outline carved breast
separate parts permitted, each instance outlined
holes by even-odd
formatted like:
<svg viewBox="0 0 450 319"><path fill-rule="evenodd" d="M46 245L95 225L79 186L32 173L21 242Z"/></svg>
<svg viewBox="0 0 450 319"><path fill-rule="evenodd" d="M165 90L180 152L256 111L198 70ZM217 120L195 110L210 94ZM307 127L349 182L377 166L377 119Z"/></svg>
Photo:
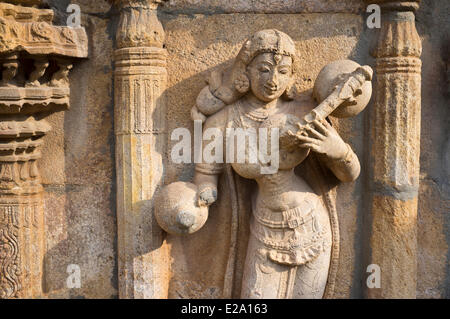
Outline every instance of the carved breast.
<svg viewBox="0 0 450 319"><path fill-rule="evenodd" d="M292 169L301 163L309 155L309 149L301 148L296 145L287 145L280 140L279 136L285 136L290 129L293 133L297 130L295 124L300 120L296 117L289 114L273 114L263 121L256 121L235 112L232 128L237 129L242 129L239 136L239 130L232 131L236 134L236 138L228 138L226 142L227 146L227 151L234 153L232 164L233 169L241 176L250 179L257 179L264 175L276 173L279 170L288 170ZM229 143L234 143L233 147Z"/></svg>

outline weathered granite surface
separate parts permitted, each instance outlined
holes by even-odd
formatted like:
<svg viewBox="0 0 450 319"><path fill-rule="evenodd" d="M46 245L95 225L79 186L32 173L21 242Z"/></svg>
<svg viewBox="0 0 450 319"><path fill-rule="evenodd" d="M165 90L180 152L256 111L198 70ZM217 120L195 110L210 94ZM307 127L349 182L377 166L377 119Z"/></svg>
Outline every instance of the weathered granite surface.
<svg viewBox="0 0 450 319"><path fill-rule="evenodd" d="M44 292L51 298L117 298L117 236L114 159L113 86L112 61L114 35L113 31L117 18L107 1L76 0L82 11L82 24L86 29L89 42L89 59L79 63L71 73L71 110L51 115L48 120L54 129L47 135L39 165L45 190L45 205L47 245L44 274ZM189 112L200 89L205 85L204 77L213 69L231 62L244 38L259 29L278 28L293 37L300 54L297 86L304 95L310 93L314 79L322 66L333 59L348 58L371 65L368 40L374 31L365 29L361 15L362 1L350 1L344 6L336 1L295 1L287 10L282 1L270 1L275 5L265 14L260 16L262 1L253 1L250 7L247 1L221 1L202 1L192 5L188 0L167 2L158 13L166 33L166 47L168 51L168 132L177 127L192 127ZM422 62L421 166L418 202L418 257L417 298L450 298L450 269L448 260L450 253L449 177L448 82L446 71L448 67L449 29L448 19L449 3L445 0L434 1L424 0L416 14L416 25L423 44ZM220 225L227 222L223 216L212 216L204 228L192 239L168 238L173 259L170 298L220 297L221 279L212 271L204 272L209 262L222 268L221 256L213 256L215 238L226 235L220 233ZM362 217L364 213L364 169L358 182L340 185L337 196L341 231L341 254L335 294L340 298L361 297L366 276L362 242L365 231ZM363 158L366 151L362 133L369 118L342 119L335 123L344 139L350 143L359 157ZM193 174L193 166L169 165L165 181L190 180ZM80 264L82 276L82 289L68 289L66 285L68 264ZM55 20L63 24L67 15L64 10L70 1L47 1L55 11Z"/></svg>
<svg viewBox="0 0 450 319"><path fill-rule="evenodd" d="M112 41L109 37L110 20L105 17L110 8L106 2L78 1L82 14L81 24L85 27L89 41L89 58L76 66L70 75L72 92L71 99L71 110L66 114L58 113L51 115L49 121L55 129L50 133L48 142L44 145L41 169L45 191L47 250L45 257L44 291L49 298L116 298L118 294L117 289L117 228L115 210L114 152L113 123ZM80 265L81 274L81 289L68 289L66 283L68 275L67 268L71 264ZM49 1L52 8L56 9L55 19L64 25L67 14L65 9L70 2Z"/></svg>
<svg viewBox="0 0 450 319"><path fill-rule="evenodd" d="M421 7L417 12L417 28L422 40L423 51L422 56L422 85L421 148L420 163L421 167L418 203L418 269L417 298L450 298L450 214L450 168L449 164L450 144L450 138L449 123L450 111L448 107L450 95L449 86L450 36L450 26L449 22L450 3L446 1L422 1Z"/></svg>
<svg viewBox="0 0 450 319"><path fill-rule="evenodd" d="M364 4L360 1L356 0L346 1L345 2L333 0L294 0L290 1L282 0L227 0L229 1L213 0L206 1L198 0L164 0L164 8L171 10L175 10L181 13L228 13L334 13L340 13L344 12L351 13L360 13L364 8Z"/></svg>

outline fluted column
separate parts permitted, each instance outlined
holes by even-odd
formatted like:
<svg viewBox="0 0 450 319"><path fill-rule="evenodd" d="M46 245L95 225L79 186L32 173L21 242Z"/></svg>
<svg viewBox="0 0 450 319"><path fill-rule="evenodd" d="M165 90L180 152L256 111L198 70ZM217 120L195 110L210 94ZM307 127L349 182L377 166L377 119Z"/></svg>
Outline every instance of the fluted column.
<svg viewBox="0 0 450 319"><path fill-rule="evenodd" d="M421 42L415 27L415 17L414 12L418 7L418 1L403 2L399 1L378 1L367 1L379 4L382 10L381 25L375 47L372 53L376 60L376 86L374 92L374 104L370 115L371 131L370 177L371 199L369 205L371 221L371 232L369 240L369 263L379 265L381 272L381 287L367 289L367 298L415 298L417 279L417 201L419 182L420 131L421 109Z"/></svg>
<svg viewBox="0 0 450 319"><path fill-rule="evenodd" d="M163 244L163 233L153 218L153 196L162 182L165 150L165 122L166 106L164 95L167 79L166 63L167 53L163 46L164 32L156 14L157 0L121 0L113 1L120 13L120 17L116 37L115 66L115 126L116 148L117 200L119 274L119 298L167 298L168 288L168 260L166 248Z"/></svg>

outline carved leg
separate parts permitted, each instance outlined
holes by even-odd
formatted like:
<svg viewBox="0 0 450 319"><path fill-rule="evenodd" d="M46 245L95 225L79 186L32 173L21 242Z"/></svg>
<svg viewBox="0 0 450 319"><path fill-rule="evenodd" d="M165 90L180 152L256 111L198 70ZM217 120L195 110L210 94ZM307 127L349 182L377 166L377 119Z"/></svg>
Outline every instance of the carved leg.
<svg viewBox="0 0 450 319"><path fill-rule="evenodd" d="M16 86L13 84L13 80L17 74L17 73L19 65L17 58L19 57L16 55L12 55L2 60L3 68L2 74L2 78L0 82L0 86Z"/></svg>
<svg viewBox="0 0 450 319"><path fill-rule="evenodd" d="M299 299L322 298L327 281L331 252L331 246L313 261L301 266L294 266L282 265L272 261L267 256L267 251L262 243L261 243L251 234L249 241L242 282L241 298L246 299Z"/></svg>
<svg viewBox="0 0 450 319"><path fill-rule="evenodd" d="M316 259L304 265L298 267L296 274L295 281L292 293L292 299L319 299L323 297L327 281L331 255L331 245L326 250L319 255Z"/></svg>
<svg viewBox="0 0 450 319"><path fill-rule="evenodd" d="M291 267L278 264L268 259L267 255L267 251L262 243L260 242L251 234L249 240L242 282L241 298L246 299L282 299L286 297L287 282L289 271Z"/></svg>
<svg viewBox="0 0 450 319"><path fill-rule="evenodd" d="M39 81L40 78L44 75L49 63L47 59L42 57L38 57L35 59L34 66L34 71L32 71L27 82L25 86L28 87L36 87L41 85Z"/></svg>
<svg viewBox="0 0 450 319"><path fill-rule="evenodd" d="M68 87L69 85L69 73L73 66L70 62L62 60L57 60L59 70L53 74L51 81L51 86L58 87Z"/></svg>

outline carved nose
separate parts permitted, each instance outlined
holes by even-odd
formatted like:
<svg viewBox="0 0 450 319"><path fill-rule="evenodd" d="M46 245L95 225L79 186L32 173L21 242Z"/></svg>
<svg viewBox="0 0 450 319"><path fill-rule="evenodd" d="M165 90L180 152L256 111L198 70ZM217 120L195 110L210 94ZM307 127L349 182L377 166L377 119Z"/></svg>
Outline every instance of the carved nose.
<svg viewBox="0 0 450 319"><path fill-rule="evenodd" d="M277 84L275 83L276 82L270 81L267 83L267 87L271 89L275 89L277 88Z"/></svg>
<svg viewBox="0 0 450 319"><path fill-rule="evenodd" d="M271 78L268 80L267 85L271 87L272 88L277 88L278 81L278 77L276 73L277 72L273 72Z"/></svg>
<svg viewBox="0 0 450 319"><path fill-rule="evenodd" d="M195 215L188 211L180 211L177 215L176 219L178 224L182 227L185 228L189 228L194 225L195 221Z"/></svg>

